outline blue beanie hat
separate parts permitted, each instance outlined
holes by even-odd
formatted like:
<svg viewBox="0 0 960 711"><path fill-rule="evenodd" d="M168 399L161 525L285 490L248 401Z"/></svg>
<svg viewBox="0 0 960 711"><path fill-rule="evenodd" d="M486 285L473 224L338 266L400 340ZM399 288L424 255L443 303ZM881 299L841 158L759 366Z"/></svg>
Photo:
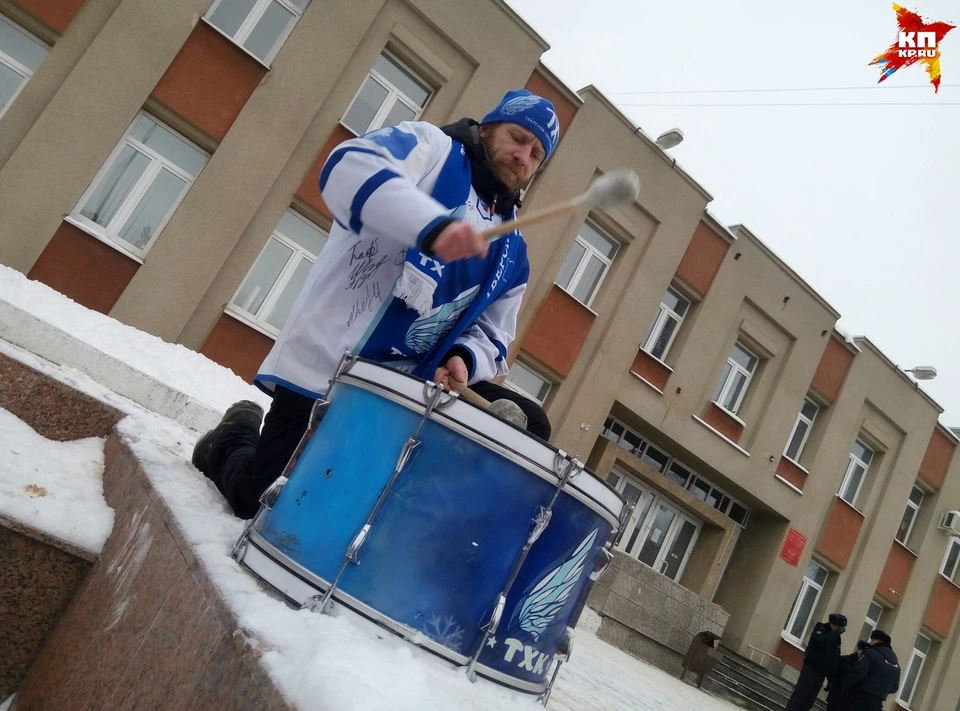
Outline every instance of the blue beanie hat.
<svg viewBox="0 0 960 711"><path fill-rule="evenodd" d="M523 127L535 134L542 144L545 153L543 163L549 158L558 143L560 131L560 124L552 102L525 89L520 89L507 92L498 105L482 119L481 125L502 122L514 123Z"/></svg>

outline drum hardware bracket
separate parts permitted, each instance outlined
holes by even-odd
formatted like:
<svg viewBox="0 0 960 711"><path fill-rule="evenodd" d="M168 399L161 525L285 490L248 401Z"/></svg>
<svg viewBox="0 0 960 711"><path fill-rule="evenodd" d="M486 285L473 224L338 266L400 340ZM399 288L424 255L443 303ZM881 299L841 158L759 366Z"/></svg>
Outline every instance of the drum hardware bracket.
<svg viewBox="0 0 960 711"><path fill-rule="evenodd" d="M286 476L281 475L278 479L273 482L261 495L259 499L261 505L267 509L272 509L279 497L284 487L288 480Z"/></svg>
<svg viewBox="0 0 960 711"><path fill-rule="evenodd" d="M331 385L354 366L359 358L347 349L341 357L334 374L330 381Z"/></svg>
<svg viewBox="0 0 960 711"><path fill-rule="evenodd" d="M320 608L324 595L316 594L305 600L299 609L313 612L317 612ZM326 613L327 614L334 617L338 616L339 610L335 603L331 602L328 607Z"/></svg>
<svg viewBox="0 0 960 711"><path fill-rule="evenodd" d="M632 515L635 508L635 504L629 504L623 508L621 512L618 530L613 541L613 546L616 547L620 542L626 531L626 526Z"/></svg>
<svg viewBox="0 0 960 711"><path fill-rule="evenodd" d="M240 563L244 557L248 543L248 533L250 529L250 523L248 523L241 535L235 543L231 551L231 557L238 563Z"/></svg>
<svg viewBox="0 0 960 711"><path fill-rule="evenodd" d="M561 453L558 453L555 468L560 479L547 506L540 506L533 518L531 532L515 563L507 580L498 597L497 604L498 606L501 599L505 601L515 582L520 570L536 540L547 526L552 516L552 511L558 497L571 478L583 470L583 464L575 458L561 460ZM479 657L494 629L493 622L493 614L496 614L497 606L494 607L494 612L491 616L491 620L481 628L484 634L479 645L468 663L466 673L471 682L475 682L477 677L475 670Z"/></svg>
<svg viewBox="0 0 960 711"><path fill-rule="evenodd" d="M568 661L571 656L574 638L574 631L571 627L567 627L562 636L556 652L554 656L556 663L549 683L547 687L538 697L538 701L545 707L550 697L562 663Z"/></svg>
<svg viewBox="0 0 960 711"><path fill-rule="evenodd" d="M594 567L589 576L591 581L596 581L605 573L615 556L610 549L612 544L608 541L601 550L597 561L594 565Z"/></svg>

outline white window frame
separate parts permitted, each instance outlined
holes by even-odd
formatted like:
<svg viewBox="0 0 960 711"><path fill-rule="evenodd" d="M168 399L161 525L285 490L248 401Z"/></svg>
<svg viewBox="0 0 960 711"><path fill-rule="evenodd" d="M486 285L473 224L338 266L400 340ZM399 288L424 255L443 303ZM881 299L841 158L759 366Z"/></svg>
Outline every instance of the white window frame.
<svg viewBox="0 0 960 711"><path fill-rule="evenodd" d="M861 630L861 639L868 639L870 633L877 629L883 616L884 606L875 600L872 600L868 607L867 613L865 616L864 624ZM871 608L877 607L880 611L874 617L871 617ZM865 629L869 626L869 630ZM862 634L866 631L866 635Z"/></svg>
<svg viewBox="0 0 960 711"><path fill-rule="evenodd" d="M646 353L659 360L665 361L680 329L686 315L691 307L691 301L672 286L667 289L667 293L672 293L676 298L686 303L687 305L683 315L678 314L675 310L669 307L662 298L658 310L648 330L648 335L641 347ZM671 319L677 323L671 334L662 354L658 356L654 355L652 351L667 323Z"/></svg>
<svg viewBox="0 0 960 711"><path fill-rule="evenodd" d="M511 367L510 372L504 380L502 385L512 390L543 406L552 391L554 384L550 379L542 375L540 372L518 359L514 363ZM527 391L509 379L513 374L515 368L518 370L522 369L537 378L543 381L547 386L547 390L542 399Z"/></svg>
<svg viewBox="0 0 960 711"><path fill-rule="evenodd" d="M584 224L591 227L602 236L610 241L615 247L613 256L609 258L597 249L578 233L574 242L580 244L585 250L567 285L563 286L558 283L556 284L571 296L588 308L591 308L593 301L599 292L612 264L619 252L621 244L606 231L602 229L594 221L587 219ZM600 277L586 302L581 301L575 297L574 293L592 255L605 264Z"/></svg>
<svg viewBox="0 0 960 711"><path fill-rule="evenodd" d="M309 0L303 10L288 0L257 0L244 21L237 30L235 35L231 35L212 22L211 19L216 9L223 3L231 0L215 0L203 17L205 22L234 43L242 50L258 62L269 67L299 21L309 4ZM293 21L289 23L287 28L282 32L265 58L260 58L243 46L269 7L274 1L293 14Z"/></svg>
<svg viewBox="0 0 960 711"><path fill-rule="evenodd" d="M951 537L948 543L940 569L940 574L946 578L951 582L955 582L957 572L960 567L960 550L958 550L958 556L953 560L952 569L948 570L947 567L951 553L954 547L960 548L960 537Z"/></svg>
<svg viewBox="0 0 960 711"><path fill-rule="evenodd" d="M898 524L898 532L895 537L896 540L907 547L914 525L915 526L925 494L920 487L914 485L906 503L903 515L901 518L901 524L908 511L912 511L912 517L909 525L901 540L899 530L900 526ZM920 498L919 502L913 501L913 494L919 492Z"/></svg>
<svg viewBox="0 0 960 711"><path fill-rule="evenodd" d="M22 90L27 83L33 76L34 72L9 55L0 51L0 63L21 76L22 80L11 96L6 105L0 108L0 117L1 119L9 107L13 105ZM5 23L15 31L24 35L29 39L44 47L48 54L50 49L49 45L11 20L0 14L0 22Z"/></svg>
<svg viewBox="0 0 960 711"><path fill-rule="evenodd" d="M415 113L411 120L419 120L428 105L435 94L435 90L404 62L385 49L380 54L396 65L417 83L421 84L429 92L424 104L420 106L405 94L374 67L370 68L340 120L340 124L352 133L359 136L381 128L384 122L396 103L400 103ZM389 93L365 130L358 132L343 122L349 113L364 87L368 79L372 79Z"/></svg>
<svg viewBox="0 0 960 711"><path fill-rule="evenodd" d="M226 311L256 329L275 339L279 336L281 330L267 322L266 318L271 312L286 288L302 259L306 259L312 266L318 257L292 239L279 231L279 221L271 234L228 304ZM256 314L247 310L235 303L256 265L267 250L272 240L275 240L293 251L287 262L268 292ZM328 236L328 232L288 207L287 212Z"/></svg>
<svg viewBox="0 0 960 711"><path fill-rule="evenodd" d="M933 640L922 633L918 633L917 638L911 652L909 660L906 666L902 667L903 673L901 686L898 690L896 699L904 708L909 708L914 698L922 676L926 660L930 650L933 644ZM908 697L903 696L910 670L913 665L915 657L920 659L919 668L913 686L909 691ZM927 652L921 651L917 646L917 642L922 638L927 641Z"/></svg>
<svg viewBox="0 0 960 711"><path fill-rule="evenodd" d="M140 116L146 116L151 120L209 158L210 154L165 123L146 112L140 111L135 117L116 146L80 198L66 220L110 245L140 261L144 259L192 186L198 176L193 176L128 134ZM99 187L126 146L149 158L150 163L125 198L107 226L103 227L81 214L81 210L89 198ZM121 238L117 234L151 186L154 179L165 169L186 182L183 189L157 227L148 243L141 249Z"/></svg>
<svg viewBox="0 0 960 711"><path fill-rule="evenodd" d="M795 463L799 463L808 440L815 421L819 414L820 406L811 397L806 397L798 413L796 421L787 441L783 454L786 458ZM803 422L808 426L802 438L798 449L796 455L792 457L788 454L788 450L798 429ZM812 404L816 409L812 418L808 418L803 414L803 410L807 403Z"/></svg>
<svg viewBox="0 0 960 711"><path fill-rule="evenodd" d="M856 509L856 503L864 483L867 479L871 465L877 453L874 449L858 438L855 442L871 452L870 463L866 463L855 454L852 448L848 458L847 466L837 494L842 499ZM851 500L844 498L842 492L846 489L855 467L858 464L864 468L864 472L853 495Z"/></svg>
<svg viewBox="0 0 960 711"><path fill-rule="evenodd" d="M815 579L808 578L805 572L801 582L801 586L787 620L783 626L782 636L792 642L803 647L811 622L814 618L822 594L830 574L830 570L816 561L811 559L810 564L814 565L826 572L823 584L817 583ZM794 637L789 631L794 625L801 605L799 604L808 588L816 589L816 595L808 618L804 623L801 638Z"/></svg>
<svg viewBox="0 0 960 711"><path fill-rule="evenodd" d="M760 362L760 357L738 340L731 350L731 354L724 365L730 365L731 369L718 395L713 401L718 407L731 414L736 416L750 387L753 377ZM727 397L734 382L734 374L739 373L745 376L745 382L732 408L728 408L721 404ZM733 358L733 351L738 347L755 359L754 369L750 372Z"/></svg>

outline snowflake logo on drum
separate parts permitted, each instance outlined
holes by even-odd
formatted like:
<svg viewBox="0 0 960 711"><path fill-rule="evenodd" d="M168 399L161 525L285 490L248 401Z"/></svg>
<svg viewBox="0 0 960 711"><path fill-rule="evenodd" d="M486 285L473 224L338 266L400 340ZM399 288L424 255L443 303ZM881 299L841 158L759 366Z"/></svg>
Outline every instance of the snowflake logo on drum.
<svg viewBox="0 0 960 711"><path fill-rule="evenodd" d="M520 606L519 619L519 627L537 640L540 635L555 619L584 571L585 562L595 540L598 531L596 527L580 544L569 559L549 573L534 587Z"/></svg>
<svg viewBox="0 0 960 711"><path fill-rule="evenodd" d="M441 620L440 615L432 616L429 621L424 625L423 632L436 641L458 652L463 642L465 630L457 625L454 616L446 616Z"/></svg>

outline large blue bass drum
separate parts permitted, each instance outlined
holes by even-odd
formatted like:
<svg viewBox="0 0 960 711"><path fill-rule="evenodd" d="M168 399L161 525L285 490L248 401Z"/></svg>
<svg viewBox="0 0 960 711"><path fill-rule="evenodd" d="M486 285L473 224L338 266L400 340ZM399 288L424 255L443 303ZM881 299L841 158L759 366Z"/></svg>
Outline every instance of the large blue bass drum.
<svg viewBox="0 0 960 711"><path fill-rule="evenodd" d="M554 655L592 575L610 557L604 547L616 536L625 505L623 498L574 459L434 385L372 362L346 357L325 401L318 404L310 427L280 482L265 494L264 505L238 543L234 553L241 564L296 605L324 609L336 601L474 673L526 692L539 693L548 686Z"/></svg>

